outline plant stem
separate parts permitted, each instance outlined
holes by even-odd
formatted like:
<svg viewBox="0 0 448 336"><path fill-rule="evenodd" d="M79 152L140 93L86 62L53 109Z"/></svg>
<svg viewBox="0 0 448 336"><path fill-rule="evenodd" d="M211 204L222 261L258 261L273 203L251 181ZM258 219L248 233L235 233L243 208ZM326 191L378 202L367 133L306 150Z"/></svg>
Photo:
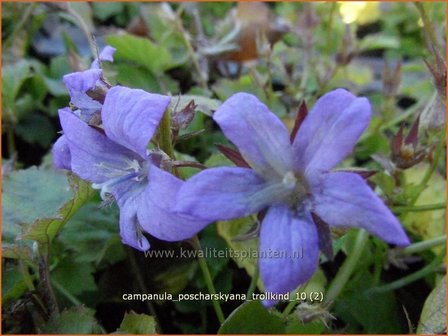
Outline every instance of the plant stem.
<svg viewBox="0 0 448 336"><path fill-rule="evenodd" d="M410 212L418 212L436 210L441 210L446 208L446 203L437 203L435 204L426 205L414 206L400 206L392 207L393 212L397 213Z"/></svg>
<svg viewBox="0 0 448 336"><path fill-rule="evenodd" d="M434 30L434 26L431 23L429 19L423 4L419 2L414 3L418 10L420 15L423 22L423 27L426 34L428 38L436 49L440 51L440 47Z"/></svg>
<svg viewBox="0 0 448 336"><path fill-rule="evenodd" d="M42 257L39 261L39 274L40 286L42 290L44 301L48 309L50 315L56 314L57 316L59 313L59 309L55 295L52 286L50 278L50 273L48 267L48 258Z"/></svg>
<svg viewBox="0 0 448 336"><path fill-rule="evenodd" d="M435 170L436 170L438 162L441 156L442 151L445 145L445 141L440 141L435 150L435 154L430 166L427 170L418 187L419 191L415 196L410 202L410 205L414 205L418 198L425 188Z"/></svg>
<svg viewBox="0 0 448 336"><path fill-rule="evenodd" d="M362 253L366 242L368 237L368 233L362 229L358 232L356 239L354 247L351 254L347 256L347 257L343 264L336 275L336 276L330 285L325 296L325 302L333 302L342 291L354 270Z"/></svg>
<svg viewBox="0 0 448 336"><path fill-rule="evenodd" d="M89 43L93 57L97 57L98 51L96 44L94 40L93 34L90 29L90 28L81 16L76 10L74 10L69 1L66 4L67 11L78 23L79 28L82 30L86 37Z"/></svg>
<svg viewBox="0 0 448 336"><path fill-rule="evenodd" d="M249 286L246 296L248 300L251 300L253 294L256 288L258 279L259 277L259 264L257 263L256 267Z"/></svg>
<svg viewBox="0 0 448 336"><path fill-rule="evenodd" d="M412 254L422 252L437 246L441 245L446 244L446 235L442 236L427 240L412 244L400 251L400 254Z"/></svg>
<svg viewBox="0 0 448 336"><path fill-rule="evenodd" d="M432 262L420 270L400 279L383 286L377 287L366 292L371 293L382 293L400 288L405 286L430 274L437 268L442 261L445 256L445 248Z"/></svg>
<svg viewBox="0 0 448 336"><path fill-rule="evenodd" d="M205 259L202 253L198 253L198 261L202 272L204 277L205 282L208 288L209 294L216 294L216 292L212 279L210 272ZM218 319L222 325L225 320L225 318L222 310L218 300L213 299L213 305L216 315ZM198 251L202 251L199 239L196 235L192 239L193 244Z"/></svg>

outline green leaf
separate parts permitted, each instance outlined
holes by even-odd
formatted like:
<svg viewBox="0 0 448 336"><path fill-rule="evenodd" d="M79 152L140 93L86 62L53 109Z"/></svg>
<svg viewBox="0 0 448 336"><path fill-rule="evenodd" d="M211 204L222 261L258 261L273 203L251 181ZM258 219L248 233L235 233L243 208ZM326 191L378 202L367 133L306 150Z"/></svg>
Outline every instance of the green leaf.
<svg viewBox="0 0 448 336"><path fill-rule="evenodd" d="M25 170L19 170L4 178L2 214L4 239L11 242L17 239L34 240L42 244L49 243L54 238L61 228L70 218L94 193L89 184L72 175L66 175L57 171L40 169L33 167Z"/></svg>
<svg viewBox="0 0 448 336"><path fill-rule="evenodd" d="M5 267L7 269L3 268L2 277L2 300L3 306L12 300L17 300L26 292L27 288L26 284L19 269L18 265L9 265Z"/></svg>
<svg viewBox="0 0 448 336"><path fill-rule="evenodd" d="M114 16L119 14L124 11L124 8L125 4L120 2L110 2L106 3L98 2L92 2L93 16L103 21L104 21Z"/></svg>
<svg viewBox="0 0 448 336"><path fill-rule="evenodd" d="M124 60L131 61L148 69L152 74L156 75L160 74L174 66L171 56L167 49L164 48L155 44L148 39L134 36L132 35L126 34L121 36L109 35L106 39L107 43L116 48L117 50L114 57L117 61Z"/></svg>
<svg viewBox="0 0 448 336"><path fill-rule="evenodd" d="M34 167L23 170L16 171L9 175L3 178L3 199L2 210L3 238L8 241L12 241L24 230L34 222L41 218L48 218L54 216L63 205L70 200L72 194L68 185L66 176L62 173L52 170L44 170Z"/></svg>
<svg viewBox="0 0 448 336"><path fill-rule="evenodd" d="M22 85L26 79L30 76L31 72L30 64L25 60L19 60L18 62L12 65L4 66L2 68L2 96L4 100L4 103L9 102L13 102L16 98Z"/></svg>
<svg viewBox="0 0 448 336"><path fill-rule="evenodd" d="M116 208L98 209L98 205L93 203L88 203L75 214L66 225L57 240L62 242L64 246L74 252L74 260L78 262L94 262L98 265L103 260L108 264L112 264L124 258L126 254L118 234L118 214Z"/></svg>
<svg viewBox="0 0 448 336"><path fill-rule="evenodd" d="M281 318L278 316L271 313L265 308L262 305L259 301L247 301L232 312L222 325L217 334L281 334L285 333L285 327Z"/></svg>
<svg viewBox="0 0 448 336"><path fill-rule="evenodd" d="M301 322L299 319L295 318L288 322L286 326L286 332L284 333L291 334L301 334L299 335L307 334L305 335L312 334L321 334L326 328L323 322L318 320L313 321L306 323Z"/></svg>
<svg viewBox="0 0 448 336"><path fill-rule="evenodd" d="M91 309L83 306L77 306L72 308L65 310L58 315L53 315L44 328L43 333L50 334L96 334L103 333L102 328L98 324L94 317L95 312Z"/></svg>
<svg viewBox="0 0 448 336"><path fill-rule="evenodd" d="M386 35L382 34L370 34L361 40L358 48L364 51L370 50L385 49L398 49L400 46L400 40L395 36Z"/></svg>
<svg viewBox="0 0 448 336"><path fill-rule="evenodd" d="M86 291L95 291L97 287L94 280L93 274L94 270L93 266L89 263L78 263L66 257L51 273L52 279L58 283L62 287L67 291L74 295L78 295Z"/></svg>
<svg viewBox="0 0 448 336"><path fill-rule="evenodd" d="M20 238L35 240L41 243L49 243L56 235L65 223L75 214L78 209L92 197L95 192L90 186L88 182L84 181L73 175L69 175L69 184L73 193L73 197L60 208L55 217L40 219L27 228Z"/></svg>
<svg viewBox="0 0 448 336"><path fill-rule="evenodd" d="M156 322L153 316L142 314L138 314L132 311L128 313L126 313L120 326L116 333L131 334L156 334Z"/></svg>
<svg viewBox="0 0 448 336"><path fill-rule="evenodd" d="M31 144L38 144L44 148L48 148L53 138L55 131L51 122L48 117L38 114L34 113L29 115L28 115L16 126L15 131L17 135L27 142Z"/></svg>
<svg viewBox="0 0 448 336"><path fill-rule="evenodd" d="M417 330L417 334L442 334L446 332L446 276L444 276L433 290L429 295L425 302L421 315Z"/></svg>

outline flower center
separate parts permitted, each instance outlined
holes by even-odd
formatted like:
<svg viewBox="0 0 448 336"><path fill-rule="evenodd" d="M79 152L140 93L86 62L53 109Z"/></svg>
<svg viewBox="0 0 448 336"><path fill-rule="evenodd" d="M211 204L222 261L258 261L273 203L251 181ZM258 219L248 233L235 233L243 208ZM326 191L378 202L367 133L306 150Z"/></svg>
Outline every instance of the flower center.
<svg viewBox="0 0 448 336"><path fill-rule="evenodd" d="M101 183L93 183L91 188L100 190L101 199L105 200L108 194L111 194L112 189L118 185L122 183L130 181L134 181L134 183L139 183L146 179L148 175L147 172L147 162L145 161L140 162L134 159L132 160L127 159L125 162L126 163L124 167L123 166L119 168L103 163L98 164L97 167L100 167L104 171L103 175L110 178Z"/></svg>
<svg viewBox="0 0 448 336"><path fill-rule="evenodd" d="M280 181L277 180L270 183L264 188L251 196L251 202L254 204L264 204L268 205L278 203L285 203L295 210L307 196L308 190L308 186L304 177L302 174L289 171L283 177Z"/></svg>

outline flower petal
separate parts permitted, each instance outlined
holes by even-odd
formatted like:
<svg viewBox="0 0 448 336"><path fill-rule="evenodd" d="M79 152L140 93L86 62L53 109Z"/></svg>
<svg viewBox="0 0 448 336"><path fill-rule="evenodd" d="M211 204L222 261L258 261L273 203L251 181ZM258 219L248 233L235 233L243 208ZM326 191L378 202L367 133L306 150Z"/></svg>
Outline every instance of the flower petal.
<svg viewBox="0 0 448 336"><path fill-rule="evenodd" d="M271 175L278 175L282 177L292 169L292 150L287 129L277 116L269 111L268 107L251 94L243 93L237 93L226 100L213 115L213 119L218 123L226 137L237 146L245 160L250 164L252 168L262 176Z"/></svg>
<svg viewBox="0 0 448 336"><path fill-rule="evenodd" d="M55 143L53 146L52 150L53 160L53 164L56 168L61 169L65 169L70 170L71 168L71 156L69 146L67 140L67 139L63 134Z"/></svg>
<svg viewBox="0 0 448 336"><path fill-rule="evenodd" d="M220 168L213 168L207 169L195 175L186 182L181 188L177 196L175 210L181 213L211 221L220 220L227 220L245 216L255 213L265 207L270 201L269 197L259 198L255 197L257 193L262 192L266 185L251 169L243 168L224 167Z"/></svg>
<svg viewBox="0 0 448 336"><path fill-rule="evenodd" d="M313 275L317 267L319 258L318 238L316 228L309 213L302 213L299 217L292 212L286 205L276 205L269 209L262 223L260 235L259 260L260 273L265 287L266 292L282 294L292 291L305 282ZM276 302L269 301L264 304L268 306Z"/></svg>
<svg viewBox="0 0 448 336"><path fill-rule="evenodd" d="M331 226L342 227L354 227L363 228L387 242L400 246L405 246L409 244L409 240L398 220L391 212L383 202L371 189L363 179L357 174L341 172L324 174L321 180L312 187L314 199L313 204L314 212L327 223Z"/></svg>
<svg viewBox="0 0 448 336"><path fill-rule="evenodd" d="M87 95L87 91L94 89L101 77L102 71L98 69L85 70L87 71L71 73L64 76L63 81L71 97L71 103L79 109L79 114L82 120L88 122L94 113L101 110L102 104Z"/></svg>
<svg viewBox="0 0 448 336"><path fill-rule="evenodd" d="M170 101L170 97L157 94L153 94L137 89L131 89L119 86L115 86L108 91L102 110L102 118L105 131L108 137L112 140L133 151L138 153L142 158L146 158L147 146L156 130L161 119Z"/></svg>
<svg viewBox="0 0 448 336"><path fill-rule="evenodd" d="M294 141L293 145L295 156L295 169L310 171L318 170L323 171L330 170L350 153L359 137L369 124L371 111L370 104L366 98L358 98L347 91L343 89L338 89L326 94L319 99L302 124Z"/></svg>
<svg viewBox="0 0 448 336"><path fill-rule="evenodd" d="M100 69L100 66L99 61L107 61L112 62L113 62L113 56L116 50L117 49L110 46L106 45L100 53L99 56L99 60L97 58L93 61L91 65L91 69Z"/></svg>
<svg viewBox="0 0 448 336"><path fill-rule="evenodd" d="M170 241L179 241L191 238L198 232L204 228L211 221L203 220L188 216L174 213L172 210L175 204L177 194L184 182L171 174L153 165L150 164L149 183L144 192L141 205L138 209L138 218L140 223L144 230L159 239Z"/></svg>
<svg viewBox="0 0 448 336"><path fill-rule="evenodd" d="M66 140L70 149L71 159L71 168L73 172L82 178L95 183L101 183L109 179L112 171L128 168L128 161L140 158L136 154L110 140L103 134L99 131L91 127L74 115L69 108L59 109L59 116Z"/></svg>
<svg viewBox="0 0 448 336"><path fill-rule="evenodd" d="M122 199L123 201L119 203L120 209L120 234L122 238L122 242L128 245L141 251L145 251L149 249L150 245L148 241L144 236L141 228L138 221L137 212L141 205L142 197L142 193L138 193L134 195L125 199Z"/></svg>

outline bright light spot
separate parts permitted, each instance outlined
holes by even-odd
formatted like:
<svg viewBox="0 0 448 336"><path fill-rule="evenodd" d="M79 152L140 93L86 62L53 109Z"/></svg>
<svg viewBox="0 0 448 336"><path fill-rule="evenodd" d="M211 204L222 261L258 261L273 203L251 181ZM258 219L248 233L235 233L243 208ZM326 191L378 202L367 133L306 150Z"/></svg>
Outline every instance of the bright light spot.
<svg viewBox="0 0 448 336"><path fill-rule="evenodd" d="M367 3L363 1L351 1L349 2L339 2L340 6L339 11L341 16L344 23L349 24L355 22L358 18L362 10L366 7Z"/></svg>
<svg viewBox="0 0 448 336"><path fill-rule="evenodd" d="M419 27L423 27L424 26L423 21L420 17L417 22L417 23Z"/></svg>

